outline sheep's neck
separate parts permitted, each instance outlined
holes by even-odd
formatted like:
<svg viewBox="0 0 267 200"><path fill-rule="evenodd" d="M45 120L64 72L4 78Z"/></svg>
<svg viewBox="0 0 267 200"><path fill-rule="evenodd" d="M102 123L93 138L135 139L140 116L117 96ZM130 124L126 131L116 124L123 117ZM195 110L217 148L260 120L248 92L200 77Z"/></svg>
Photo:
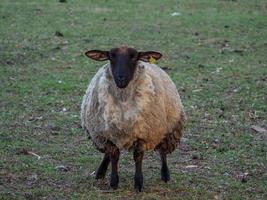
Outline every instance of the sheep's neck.
<svg viewBox="0 0 267 200"><path fill-rule="evenodd" d="M112 86L114 87L111 87L109 93L115 98L113 99L117 101L117 103L122 102L126 102L128 99L133 97L133 94L135 89L133 88L131 83L129 83L129 84L126 88L122 89L119 88L115 85Z"/></svg>

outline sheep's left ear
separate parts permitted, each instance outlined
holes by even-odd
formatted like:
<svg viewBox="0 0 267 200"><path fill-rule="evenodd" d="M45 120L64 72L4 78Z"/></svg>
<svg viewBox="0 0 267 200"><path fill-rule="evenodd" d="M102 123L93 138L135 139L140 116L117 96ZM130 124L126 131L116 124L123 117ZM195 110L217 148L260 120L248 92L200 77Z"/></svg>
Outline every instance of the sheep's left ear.
<svg viewBox="0 0 267 200"><path fill-rule="evenodd" d="M158 52L152 51L148 51L146 52L139 52L138 55L138 59L143 61L146 62L150 62L151 58L155 60L157 60L161 58L162 56L162 54Z"/></svg>
<svg viewBox="0 0 267 200"><path fill-rule="evenodd" d="M99 61L103 61L108 60L108 51L94 50L89 50L91 51L87 51L85 54L86 56L94 60Z"/></svg>

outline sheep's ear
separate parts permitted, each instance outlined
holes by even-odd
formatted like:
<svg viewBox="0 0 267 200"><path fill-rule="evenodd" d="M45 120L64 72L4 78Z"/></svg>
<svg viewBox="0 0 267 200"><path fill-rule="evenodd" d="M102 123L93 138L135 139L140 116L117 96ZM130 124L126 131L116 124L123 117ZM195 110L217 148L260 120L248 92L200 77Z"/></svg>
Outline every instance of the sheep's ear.
<svg viewBox="0 0 267 200"><path fill-rule="evenodd" d="M87 51L85 54L86 56L94 60L99 61L103 61L108 60L108 51L94 50L89 50L91 51Z"/></svg>
<svg viewBox="0 0 267 200"><path fill-rule="evenodd" d="M146 62L151 62L151 60L157 60L161 58L162 56L162 54L158 52L152 51L149 51L145 52L139 52L138 55L138 59L143 61Z"/></svg>

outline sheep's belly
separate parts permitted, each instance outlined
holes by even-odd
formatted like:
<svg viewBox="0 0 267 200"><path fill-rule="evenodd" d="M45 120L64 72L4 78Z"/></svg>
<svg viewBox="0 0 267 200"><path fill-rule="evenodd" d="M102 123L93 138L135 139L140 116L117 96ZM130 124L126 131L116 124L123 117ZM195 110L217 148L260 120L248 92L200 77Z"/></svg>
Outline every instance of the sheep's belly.
<svg viewBox="0 0 267 200"><path fill-rule="evenodd" d="M143 148L145 150L153 150L161 141L164 136L170 132L171 128L167 127L168 123L167 124L165 118L160 117L160 115L156 116L150 114L150 117L143 117L142 115L136 116L129 118L124 117L113 119L114 118L109 118L104 120L104 130L97 130L95 129L91 137L96 145L101 149L105 149L105 143L110 141L114 144L121 149L130 149L135 141L142 140ZM115 116L118 117L118 115Z"/></svg>
<svg viewBox="0 0 267 200"><path fill-rule="evenodd" d="M150 135L149 132L140 132L136 135L135 132L131 132L127 133L119 131L115 129L109 129L111 130L96 133L92 138L95 144L101 149L105 149L105 144L109 141L110 141L114 144L120 149L131 149L131 146L132 148L134 142L138 140L142 140L143 148L145 150L152 150L161 142L163 134L156 134L152 131Z"/></svg>

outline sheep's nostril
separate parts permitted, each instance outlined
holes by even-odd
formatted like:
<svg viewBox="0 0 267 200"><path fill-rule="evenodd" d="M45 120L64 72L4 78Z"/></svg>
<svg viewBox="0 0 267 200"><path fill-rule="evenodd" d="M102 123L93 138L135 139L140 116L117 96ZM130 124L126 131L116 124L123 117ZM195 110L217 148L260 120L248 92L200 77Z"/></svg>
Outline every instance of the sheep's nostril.
<svg viewBox="0 0 267 200"><path fill-rule="evenodd" d="M127 78L124 76L117 76L115 80L116 84L119 88L125 88L126 87L128 83L127 82Z"/></svg>
<svg viewBox="0 0 267 200"><path fill-rule="evenodd" d="M126 81L126 77L122 76L118 76L118 80L121 82L125 82Z"/></svg>

